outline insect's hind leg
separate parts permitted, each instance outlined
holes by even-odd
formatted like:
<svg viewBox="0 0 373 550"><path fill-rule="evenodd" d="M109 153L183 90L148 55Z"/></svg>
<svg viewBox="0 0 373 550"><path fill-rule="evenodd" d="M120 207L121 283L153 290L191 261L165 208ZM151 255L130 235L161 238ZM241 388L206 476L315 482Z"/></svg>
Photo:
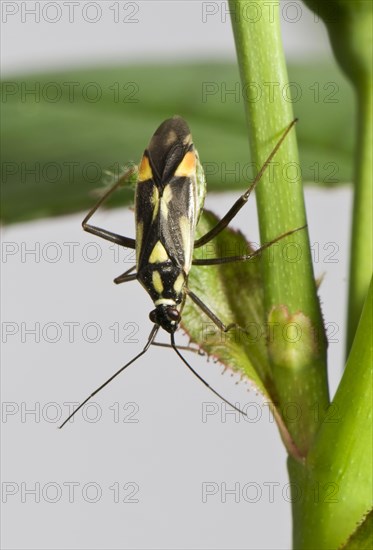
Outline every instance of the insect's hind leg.
<svg viewBox="0 0 373 550"><path fill-rule="evenodd" d="M99 200L90 210L82 222L82 226L85 231L92 234L114 243L128 248L135 249L136 245L135 239L125 237L98 227L88 224L88 222L93 215L105 200L133 173L134 169L131 169L121 176L109 190L105 192L103 196Z"/></svg>
<svg viewBox="0 0 373 550"><path fill-rule="evenodd" d="M250 195L256 186L275 155L289 132L297 121L295 118L289 125L284 132L274 148L266 160L250 186L245 192L234 204L222 219L209 231L203 236L194 242L194 248L199 248L210 241L219 234L222 230L228 226L230 222L247 202Z"/></svg>
<svg viewBox="0 0 373 550"><path fill-rule="evenodd" d="M244 261L248 261L258 256L265 250L274 244L288 236L307 227L307 224L298 228L288 231L284 233L272 240L266 243L259 248L255 250L250 254L239 256L233 256L216 258L202 259L194 259L192 262L193 265L198 266L204 266L219 265L227 263L239 262Z"/></svg>

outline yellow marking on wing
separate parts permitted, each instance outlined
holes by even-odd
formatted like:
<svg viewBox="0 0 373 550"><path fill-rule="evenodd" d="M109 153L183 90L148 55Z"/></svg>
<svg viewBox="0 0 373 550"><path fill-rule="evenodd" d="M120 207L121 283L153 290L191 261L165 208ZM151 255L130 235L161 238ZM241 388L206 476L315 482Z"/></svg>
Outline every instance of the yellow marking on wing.
<svg viewBox="0 0 373 550"><path fill-rule="evenodd" d="M138 222L136 226L136 261L138 266L138 264L139 256L142 244L143 236L143 224L142 222Z"/></svg>
<svg viewBox="0 0 373 550"><path fill-rule="evenodd" d="M191 243L191 237L190 222L186 216L181 216L179 222L180 229L183 243L183 247L185 258L185 262L184 269L187 274L190 270L192 258L192 247L193 243Z"/></svg>
<svg viewBox="0 0 373 550"><path fill-rule="evenodd" d="M183 144L186 145L190 145L192 142L192 138L191 134L188 134L183 140Z"/></svg>
<svg viewBox="0 0 373 550"><path fill-rule="evenodd" d="M164 288L163 285L161 277L158 271L153 271L152 276L152 280L153 286L156 292L160 295L162 294Z"/></svg>
<svg viewBox="0 0 373 550"><path fill-rule="evenodd" d="M161 199L160 198L161 204L161 212L165 220L167 220L168 214L168 204L172 199L172 189L170 185L166 185L163 191L163 193Z"/></svg>
<svg viewBox="0 0 373 550"><path fill-rule="evenodd" d="M158 189L154 184L153 189L153 191L151 199L151 203L153 207L152 221L154 221L158 213L159 209L159 194Z"/></svg>
<svg viewBox="0 0 373 550"><path fill-rule="evenodd" d="M160 241L157 241L150 255L149 259L149 263L159 263L167 261L169 257L163 245Z"/></svg>
<svg viewBox="0 0 373 550"><path fill-rule="evenodd" d="M183 287L185 281L184 276L182 273L180 273L175 282L173 287L176 293L179 294L181 291Z"/></svg>
<svg viewBox="0 0 373 550"><path fill-rule="evenodd" d="M165 141L166 146L170 146L177 141L177 135L176 133L172 128L169 132Z"/></svg>
<svg viewBox="0 0 373 550"><path fill-rule="evenodd" d="M187 152L183 159L177 168L175 172L175 176L183 177L187 177L192 175L195 174L196 166L196 157L194 151L190 151L188 152Z"/></svg>
<svg viewBox="0 0 373 550"><path fill-rule="evenodd" d="M148 180L153 178L152 171L150 166L148 157L145 154L142 158L139 168L139 174L138 181L140 182Z"/></svg>

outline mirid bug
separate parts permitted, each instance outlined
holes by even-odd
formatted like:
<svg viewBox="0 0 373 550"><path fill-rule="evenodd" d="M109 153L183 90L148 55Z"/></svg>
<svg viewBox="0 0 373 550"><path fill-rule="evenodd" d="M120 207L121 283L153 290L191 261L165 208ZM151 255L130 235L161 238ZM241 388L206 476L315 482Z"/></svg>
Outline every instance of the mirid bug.
<svg viewBox="0 0 373 550"><path fill-rule="evenodd" d="M248 261L276 242L302 228L292 229L260 247L249 255L193 260L193 249L203 246L223 231L244 205L286 136L296 121L291 122L248 189L233 205L224 217L210 231L195 241L195 230L203 209L206 187L204 173L187 124L181 117L175 116L162 123L156 131L143 155L138 169L135 196L136 239L126 237L89 224L89 220L103 202L124 182L134 175L133 169L127 172L109 189L89 212L82 223L84 230L116 244L136 250L136 264L113 281L118 284L138 280L149 294L155 307L148 316L154 324L143 350L117 371L88 397L63 423L60 428L89 400L126 368L147 352L151 344L156 344L155 338L160 327L170 334L170 345L185 364L212 392L235 409L244 414L211 387L191 366L176 347L174 334L179 326L185 299L190 298L224 333L238 326L233 323L226 326L188 286L188 275L192 266L215 265L230 262Z"/></svg>

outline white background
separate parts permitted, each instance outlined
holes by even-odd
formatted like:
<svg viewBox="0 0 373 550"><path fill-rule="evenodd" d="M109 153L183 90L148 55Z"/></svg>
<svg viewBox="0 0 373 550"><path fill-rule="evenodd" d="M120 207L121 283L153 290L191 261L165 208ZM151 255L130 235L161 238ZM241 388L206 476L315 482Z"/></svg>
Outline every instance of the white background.
<svg viewBox="0 0 373 550"><path fill-rule="evenodd" d="M2 49L2 71L7 74L44 68L69 67L76 65L127 62L138 60L159 62L168 59L235 59L235 52L227 4L221 1L177 0L128 2L111 0L93 2L85 1L74 7L74 0L57 2L29 1L1 1L2 29L1 37ZM300 58L331 55L324 24L300 2L291 0L280 2L284 45L288 59ZM269 0L263 9L257 4L247 12L248 20L254 20L259 17L272 17L274 1Z"/></svg>
<svg viewBox="0 0 373 550"><path fill-rule="evenodd" d="M4 549L288 549L291 544L291 516L285 454L276 426L260 398L236 377L220 376L223 368L194 355L189 359L209 383L229 399L242 405L251 402L252 422L224 413L225 407L194 378L170 350L153 349L94 399L95 404L60 432L52 415L66 417L68 401L80 401L141 349L152 326L147 317L152 305L145 291L135 282L117 287L110 281L127 268L122 256L117 263L110 245L80 231L83 214L6 227L2 237L15 254L2 257L2 322L15 331L2 347L2 479L3 501L2 544ZM71 24L64 9L61 21L52 24L42 19L38 24L22 12L23 2L2 2L19 6L19 11L2 23L2 67L5 74L79 64L143 60L157 62L172 58L233 58L234 50L229 19L225 22L219 2L219 13L203 24L201 2L139 2L138 24L113 23L112 2L98 2L103 12L98 23L89 23L78 15ZM320 292L325 321L338 329L329 348L331 389L334 393L343 364L347 279L348 234L351 196L350 189L328 192L307 188L306 197L310 236L315 252L315 276L325 275ZM284 39L288 56L331 55L323 25L314 20L301 3L297 5L302 17L295 23L284 23ZM96 223L127 235L134 235L133 214L127 209L99 213ZM254 199L234 221L253 241L258 240ZM131 322L136 327L135 342L116 343L111 327ZM222 216L237 195L208 196L207 206ZM94 329L85 332L88 323L96 323L102 330L96 343L86 341L94 338ZM24 331L40 322L40 342ZM96 242L102 257L96 262L88 261L96 249L83 246ZM203 409L207 401L217 412L203 421ZM328 262L329 242L335 245L335 263ZM203 484L218 491L203 500ZM67 322L78 323L70 343ZM76 243L72 262L65 243ZM60 340L50 343L56 333L51 323L60 331ZM134 502L122 502L135 488ZM224 497L224 486L238 492ZM129 325L120 331L121 338L129 335ZM36 255L23 255L26 249L36 248ZM51 261L55 252L62 254L58 262ZM36 497L24 490L36 487ZM129 422L128 414L134 410L134 422ZM26 409L35 409L41 413L27 414ZM101 418L89 422L97 413Z"/></svg>

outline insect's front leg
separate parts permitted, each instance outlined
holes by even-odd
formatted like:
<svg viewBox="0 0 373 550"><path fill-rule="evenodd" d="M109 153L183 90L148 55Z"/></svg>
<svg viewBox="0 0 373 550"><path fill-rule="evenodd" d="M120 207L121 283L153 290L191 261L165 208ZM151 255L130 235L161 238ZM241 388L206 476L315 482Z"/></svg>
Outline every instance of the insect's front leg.
<svg viewBox="0 0 373 550"><path fill-rule="evenodd" d="M201 348L192 346L191 345L185 346L181 346L179 345L177 346L179 350L188 351L195 353L201 356L205 356L206 354ZM154 346L168 348L172 348L174 347L170 344L162 342L159 342L153 341L151 345Z"/></svg>
<svg viewBox="0 0 373 550"><path fill-rule="evenodd" d="M233 329L238 329L246 333L246 331L236 323L231 323L227 325L224 324L210 309L200 298L189 289L186 289L186 293L197 306L208 316L219 329L225 333Z"/></svg>
<svg viewBox="0 0 373 550"><path fill-rule="evenodd" d="M134 273L133 275L132 271L137 267L135 265L128 270L119 276L114 279L114 283L119 284L137 279L137 273Z"/></svg>
<svg viewBox="0 0 373 550"><path fill-rule="evenodd" d="M114 243L128 248L135 249L136 245L135 239L129 238L109 231L92 225L88 224L88 222L92 216L100 206L123 182L126 179L130 176L133 170L130 170L121 177L118 180L100 199L91 209L83 220L82 225L83 229L88 232L109 241Z"/></svg>

